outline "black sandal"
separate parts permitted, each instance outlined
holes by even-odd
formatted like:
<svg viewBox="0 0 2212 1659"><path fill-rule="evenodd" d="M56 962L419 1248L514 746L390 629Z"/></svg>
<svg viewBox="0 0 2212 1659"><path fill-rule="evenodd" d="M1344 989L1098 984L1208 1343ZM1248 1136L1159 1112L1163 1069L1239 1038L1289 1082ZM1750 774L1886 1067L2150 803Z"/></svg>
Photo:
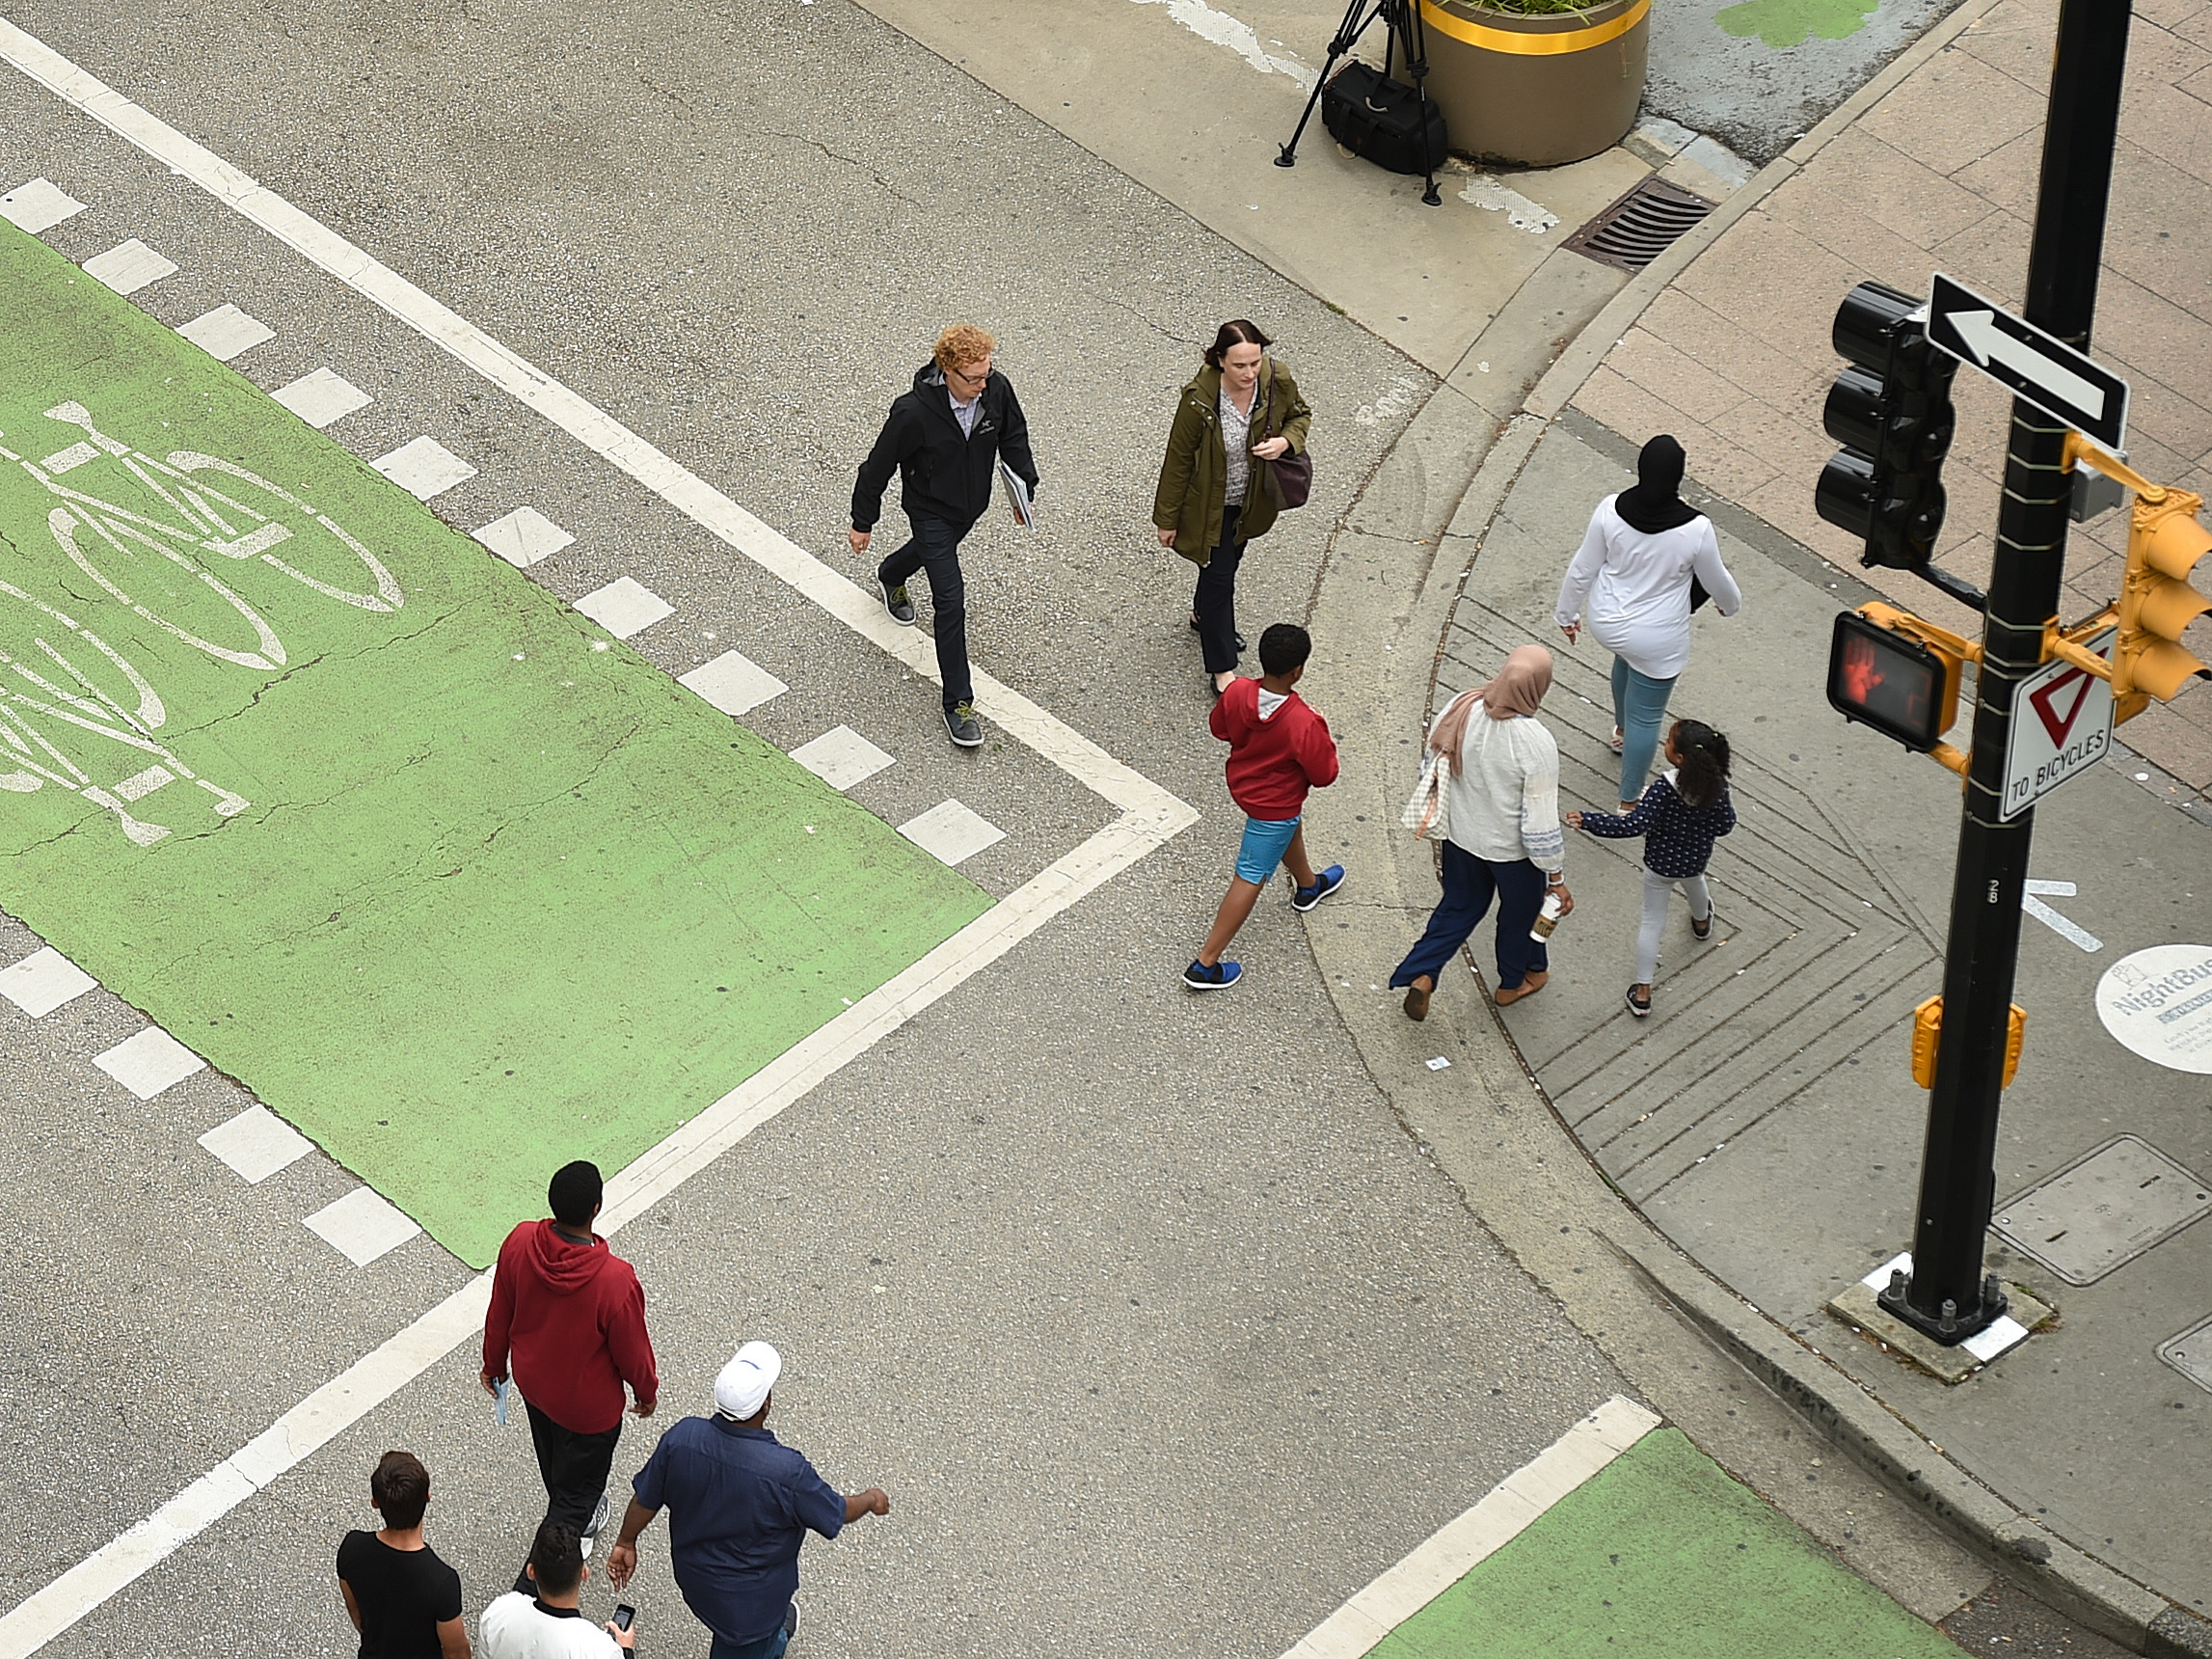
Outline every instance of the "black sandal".
<svg viewBox="0 0 2212 1659"><path fill-rule="evenodd" d="M1625 993L1625 1000L1628 1008L1632 1015L1639 1019L1647 1018L1651 1012L1652 1005L1649 998L1639 1001L1635 994L1635 988L1632 984Z"/></svg>
<svg viewBox="0 0 2212 1659"><path fill-rule="evenodd" d="M1711 938L1713 919L1713 913L1710 912L1702 924L1694 916L1690 920L1690 926L1694 937L1701 941Z"/></svg>

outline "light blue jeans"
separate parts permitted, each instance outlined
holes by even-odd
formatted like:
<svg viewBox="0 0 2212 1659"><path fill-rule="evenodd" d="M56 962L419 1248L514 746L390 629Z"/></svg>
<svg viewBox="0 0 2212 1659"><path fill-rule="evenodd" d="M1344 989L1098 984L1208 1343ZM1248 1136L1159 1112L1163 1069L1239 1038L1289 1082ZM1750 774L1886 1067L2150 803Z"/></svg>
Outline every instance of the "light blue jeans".
<svg viewBox="0 0 2212 1659"><path fill-rule="evenodd" d="M1662 724L1675 680L1647 678L1616 655L1610 677L1615 724L1624 734L1619 800L1629 803L1639 799L1660 746Z"/></svg>

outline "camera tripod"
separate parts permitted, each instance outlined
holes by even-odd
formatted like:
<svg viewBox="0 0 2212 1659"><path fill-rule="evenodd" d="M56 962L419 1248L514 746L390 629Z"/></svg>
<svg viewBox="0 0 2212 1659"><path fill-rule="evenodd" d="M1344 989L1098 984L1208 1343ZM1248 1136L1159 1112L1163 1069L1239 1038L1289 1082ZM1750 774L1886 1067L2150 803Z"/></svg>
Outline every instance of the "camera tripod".
<svg viewBox="0 0 2212 1659"><path fill-rule="evenodd" d="M1394 55L1402 51L1405 68L1422 110L1422 150L1424 162L1429 154L1427 106L1423 86L1428 68L1425 54L1425 37L1417 0L1350 0L1342 22L1330 43L1326 63L1289 142L1281 146L1274 165L1284 168L1295 167L1297 147L1342 57L1351 51L1369 26L1381 19L1386 27L1385 78L1389 77ZM1424 205L1441 206L1442 200L1432 167L1425 171Z"/></svg>

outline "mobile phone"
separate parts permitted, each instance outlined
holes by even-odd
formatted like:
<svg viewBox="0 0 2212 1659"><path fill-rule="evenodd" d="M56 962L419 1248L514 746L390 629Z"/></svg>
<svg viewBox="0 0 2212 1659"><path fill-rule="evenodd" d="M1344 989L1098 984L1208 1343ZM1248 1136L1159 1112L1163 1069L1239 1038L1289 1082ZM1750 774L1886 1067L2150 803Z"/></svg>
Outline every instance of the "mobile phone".
<svg viewBox="0 0 2212 1659"><path fill-rule="evenodd" d="M507 1420L507 1399L509 1388L509 1379L501 1378L495 1385L494 1422L496 1426L504 1428Z"/></svg>
<svg viewBox="0 0 2212 1659"><path fill-rule="evenodd" d="M635 1609L628 1604L619 1604L613 1609L612 1621L619 1631L627 1632L631 1627L635 1617Z"/></svg>

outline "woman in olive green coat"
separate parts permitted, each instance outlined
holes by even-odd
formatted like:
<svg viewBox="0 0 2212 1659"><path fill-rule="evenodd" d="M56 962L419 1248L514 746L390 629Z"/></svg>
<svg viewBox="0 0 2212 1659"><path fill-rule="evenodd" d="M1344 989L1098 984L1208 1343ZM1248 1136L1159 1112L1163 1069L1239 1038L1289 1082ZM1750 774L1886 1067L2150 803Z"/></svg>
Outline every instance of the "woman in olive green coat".
<svg viewBox="0 0 2212 1659"><path fill-rule="evenodd" d="M1235 629L1233 582L1247 543L1267 531L1281 510L1281 497L1271 461L1306 451L1310 414L1288 369L1264 350L1272 342L1254 323L1240 318L1222 325L1200 371L1183 390L1173 421L1155 496L1154 522L1161 546L1174 549L1200 566L1190 626L1200 634L1208 682L1218 694L1232 681L1243 642Z"/></svg>

